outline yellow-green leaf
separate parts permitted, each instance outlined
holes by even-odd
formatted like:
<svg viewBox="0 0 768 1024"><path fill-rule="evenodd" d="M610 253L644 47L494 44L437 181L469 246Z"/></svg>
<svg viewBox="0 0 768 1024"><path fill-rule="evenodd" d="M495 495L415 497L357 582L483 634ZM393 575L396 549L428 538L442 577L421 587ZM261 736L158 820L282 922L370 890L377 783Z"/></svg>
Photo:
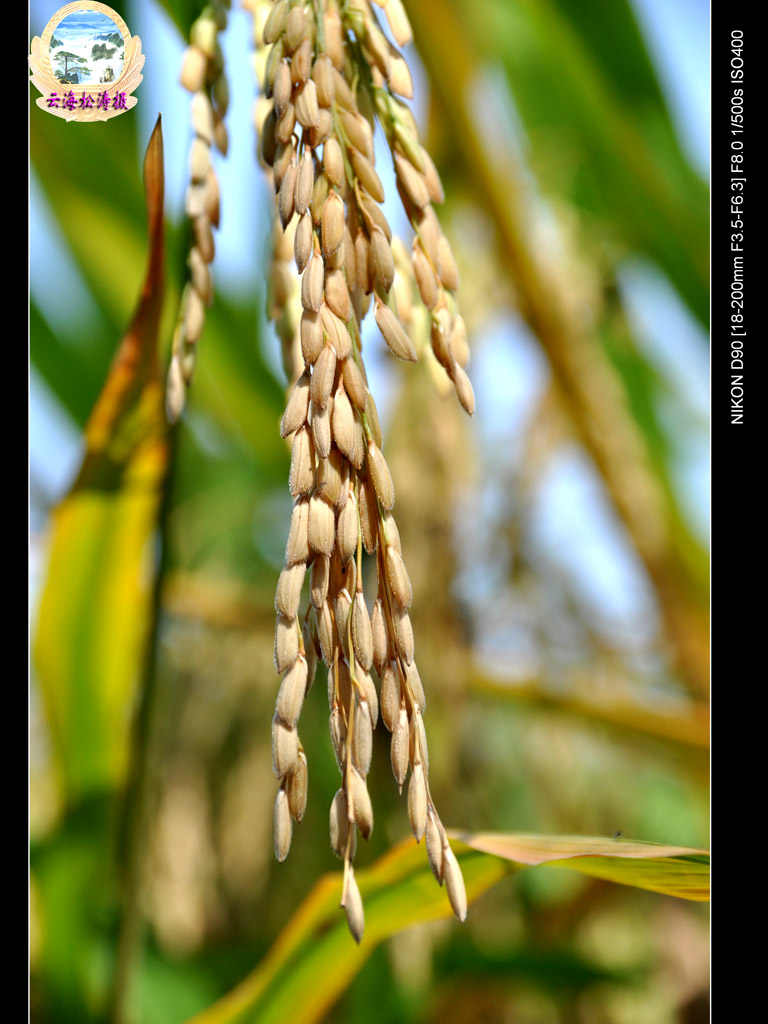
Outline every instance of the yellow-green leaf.
<svg viewBox="0 0 768 1024"><path fill-rule="evenodd" d="M446 893L438 887L427 864L425 850L409 839L393 849L369 869L355 872L365 907L365 932L359 946L351 939L343 912L339 909L342 881L341 873L322 878L259 965L230 993L190 1020L188 1024L310 1024L322 1019L380 941L414 925L452 916ZM598 877L694 899L704 899L708 886L708 857L703 851L610 839L456 833L453 845L463 873L470 904L509 872L535 865L570 867Z"/></svg>
<svg viewBox="0 0 768 1024"><path fill-rule="evenodd" d="M543 865L568 868L594 877L695 901L709 900L709 854L702 850L637 841L620 838L523 835L490 833L456 833L452 835L468 847L507 859L518 867Z"/></svg>
<svg viewBox="0 0 768 1024"><path fill-rule="evenodd" d="M131 704L142 668L150 611L155 553L152 546L168 457L168 441L158 360L158 331L163 295L163 205L164 185L162 136L159 118L147 149L144 171L149 227L149 265L137 309L120 344L108 376L86 426L84 458L74 486L53 513L48 571L40 605L34 655L38 680L52 734L54 755L68 803L97 790L120 783L126 768Z"/></svg>

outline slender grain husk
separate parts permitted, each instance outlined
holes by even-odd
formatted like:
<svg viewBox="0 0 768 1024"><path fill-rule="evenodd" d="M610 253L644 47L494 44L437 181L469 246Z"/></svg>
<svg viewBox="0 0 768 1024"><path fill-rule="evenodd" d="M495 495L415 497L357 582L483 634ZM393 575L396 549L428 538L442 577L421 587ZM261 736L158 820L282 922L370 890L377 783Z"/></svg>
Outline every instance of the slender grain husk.
<svg viewBox="0 0 768 1024"><path fill-rule="evenodd" d="M389 543L386 550L386 573L393 597L397 605L402 609L410 607L413 599L413 592L411 582L401 554L393 544Z"/></svg>
<svg viewBox="0 0 768 1024"><path fill-rule="evenodd" d="M319 122L320 110L317 100L317 91L314 81L310 80L304 82L295 89L295 107L297 120L304 128L308 129L317 126Z"/></svg>
<svg viewBox="0 0 768 1024"><path fill-rule="evenodd" d="M305 371L293 387L290 397L281 421L280 432L282 437L286 438L306 423L309 407L311 379L309 373Z"/></svg>
<svg viewBox="0 0 768 1024"><path fill-rule="evenodd" d="M273 818L273 832L275 855L279 862L284 861L289 853L292 835L292 824L290 807L286 789L281 787L278 791L274 807Z"/></svg>
<svg viewBox="0 0 768 1024"><path fill-rule="evenodd" d="M282 722L295 729L301 712L307 687L308 671L307 658L301 653L291 668L284 674L276 704L276 712Z"/></svg>
<svg viewBox="0 0 768 1024"><path fill-rule="evenodd" d="M438 171L428 152L421 146L421 153L423 164L423 173L429 196L432 201L441 204L445 201L445 195Z"/></svg>
<svg viewBox="0 0 768 1024"><path fill-rule="evenodd" d="M290 143L277 145L273 165L273 181L276 192L279 192L283 178L290 165L295 153L295 148L292 141Z"/></svg>
<svg viewBox="0 0 768 1024"><path fill-rule="evenodd" d="M274 771L278 778L282 778L294 769L298 758L298 738L295 728L288 726L275 716L272 726L272 747Z"/></svg>
<svg viewBox="0 0 768 1024"><path fill-rule="evenodd" d="M419 672L414 661L406 666L406 677L408 688L411 694L415 708L422 714L426 709L426 698ZM422 743L423 756L426 761L426 746Z"/></svg>
<svg viewBox="0 0 768 1024"><path fill-rule="evenodd" d="M376 494L372 484L366 479L360 480L358 496L360 523L362 538L365 549L369 555L373 554L377 548L378 532L377 528L378 512Z"/></svg>
<svg viewBox="0 0 768 1024"><path fill-rule="evenodd" d="M302 276L301 287L301 298L304 309L319 313L323 297L324 266L322 258L319 253L315 252Z"/></svg>
<svg viewBox="0 0 768 1024"><path fill-rule="evenodd" d="M351 627L353 645L356 657L365 670L369 670L373 660L373 642L370 617L361 589L356 593L353 604Z"/></svg>
<svg viewBox="0 0 768 1024"><path fill-rule="evenodd" d="M474 416L475 404L474 392L468 376L459 363L454 362L451 372L457 396L462 406L470 416Z"/></svg>
<svg viewBox="0 0 768 1024"><path fill-rule="evenodd" d="M212 296L212 289L210 273L208 266L197 247L193 246L190 251L189 258L189 264L192 283L195 290L203 303L207 304L210 303Z"/></svg>
<svg viewBox="0 0 768 1024"><path fill-rule="evenodd" d="M338 250L344 239L344 202L336 192L331 192L323 208L321 219L323 255L326 259Z"/></svg>
<svg viewBox="0 0 768 1024"><path fill-rule="evenodd" d="M418 171L406 157L395 153L395 168L398 181L415 207L425 207L430 201L429 191L423 174Z"/></svg>
<svg viewBox="0 0 768 1024"><path fill-rule="evenodd" d="M335 623L335 618L329 601L325 600L319 607L315 605L318 637L323 661L329 667L333 664L334 654L338 641Z"/></svg>
<svg viewBox="0 0 768 1024"><path fill-rule="evenodd" d="M278 0L271 9L264 25L262 34L265 43L269 44L274 43L283 32L285 28L288 11L288 4L287 0Z"/></svg>
<svg viewBox="0 0 768 1024"><path fill-rule="evenodd" d="M294 435L289 481L290 492L294 498L304 494L308 494L313 490L315 479L315 465L314 446L310 429L304 425Z"/></svg>
<svg viewBox="0 0 768 1024"><path fill-rule="evenodd" d="M287 777L286 788L289 808L291 816L299 823L302 819L306 810L308 787L308 772L306 756L300 748L296 765L293 772Z"/></svg>
<svg viewBox="0 0 768 1024"><path fill-rule="evenodd" d="M340 71L344 64L344 49L342 24L337 10L334 8L327 11L324 17L324 31L326 51L336 70Z"/></svg>
<svg viewBox="0 0 768 1024"><path fill-rule="evenodd" d="M385 511L382 517L382 526L385 539L388 546L389 546L402 557L402 548L399 531L396 521L391 511ZM403 569L405 567L403 562Z"/></svg>
<svg viewBox="0 0 768 1024"><path fill-rule="evenodd" d="M427 789L422 762L417 762L412 764L412 771L408 789L408 811L411 828L418 843L425 833L427 822Z"/></svg>
<svg viewBox="0 0 768 1024"><path fill-rule="evenodd" d="M408 99L413 99L413 82L411 74L407 64L402 55L392 47L390 50L390 66L389 85L393 92Z"/></svg>
<svg viewBox="0 0 768 1024"><path fill-rule="evenodd" d="M191 104L191 119L193 130L202 142L206 144L206 154L213 141L214 127L212 106L207 94L201 90L194 94Z"/></svg>
<svg viewBox="0 0 768 1024"><path fill-rule="evenodd" d="M298 563L306 563L310 556L308 533L309 509L309 499L303 496L295 502L292 514L288 539L286 546L286 565L292 565Z"/></svg>
<svg viewBox="0 0 768 1024"><path fill-rule="evenodd" d="M396 719L393 724L391 744L391 761L393 773L398 784L401 789L407 775L409 763L409 723L406 708L401 706Z"/></svg>
<svg viewBox="0 0 768 1024"><path fill-rule="evenodd" d="M309 134L310 145L315 148L321 145L328 139L332 132L333 128L332 114L328 109L320 108L318 112L317 121L316 125L310 129Z"/></svg>
<svg viewBox="0 0 768 1024"><path fill-rule="evenodd" d="M310 215L305 212L299 219L294 236L294 255L297 269L299 273L302 273L306 267L312 254L313 242L313 227Z"/></svg>
<svg viewBox="0 0 768 1024"><path fill-rule="evenodd" d="M309 207L314 186L314 171L313 162L308 149L305 149L298 170L295 187L295 197L294 204L296 212L301 216L305 214Z"/></svg>
<svg viewBox="0 0 768 1024"><path fill-rule="evenodd" d="M340 452L351 461L354 453L354 414L350 402L341 383L334 394L334 400L332 422L332 428L333 438Z"/></svg>
<svg viewBox="0 0 768 1024"><path fill-rule="evenodd" d="M343 564L347 562L355 555L358 538L358 515L357 504L355 500L354 493L350 491L346 501L338 517L336 546Z"/></svg>
<svg viewBox="0 0 768 1024"><path fill-rule="evenodd" d="M302 354L306 363L313 364L319 355L323 345L323 329L320 311L305 310L302 315L300 323L300 339Z"/></svg>
<svg viewBox="0 0 768 1024"><path fill-rule="evenodd" d="M278 614L276 621L274 652L274 659L276 670L281 673L289 669L299 655L299 636L296 619L290 619L283 615Z"/></svg>
<svg viewBox="0 0 768 1024"><path fill-rule="evenodd" d="M427 853L430 865L434 875L439 884L443 885L443 842L442 835L433 810L430 806L428 809L425 833Z"/></svg>
<svg viewBox="0 0 768 1024"><path fill-rule="evenodd" d="M370 159L373 154L373 142L370 127L363 117L357 113L353 113L349 110L341 109L339 115L344 132L354 148L364 156ZM339 102L339 87L337 78L336 83L336 98Z"/></svg>
<svg viewBox="0 0 768 1024"><path fill-rule="evenodd" d="M325 345L321 350L316 360L312 376L310 390L311 399L316 405L324 406L330 396L335 376L337 359L335 349L330 345Z"/></svg>
<svg viewBox="0 0 768 1024"><path fill-rule="evenodd" d="M320 106L326 108L331 107L335 97L335 85L333 73L333 67L329 57L325 54L319 54L312 67L312 77L317 89L317 99Z"/></svg>
<svg viewBox="0 0 768 1024"><path fill-rule="evenodd" d="M301 5L297 5L290 8L287 14L284 31L286 47L291 51L295 50L303 40L305 32L305 22L306 22L304 10Z"/></svg>
<svg viewBox="0 0 768 1024"><path fill-rule="evenodd" d="M382 720L389 731L393 732L397 725L400 707L400 690L396 662L390 661L384 664L380 672L380 709Z"/></svg>
<svg viewBox="0 0 768 1024"><path fill-rule="evenodd" d="M380 449L370 440L368 446L368 467L376 494L383 507L389 511L394 505L394 488L389 468Z"/></svg>
<svg viewBox="0 0 768 1024"><path fill-rule="evenodd" d="M352 311L349 293L343 271L339 269L326 270L325 279L325 300L330 309L345 322L349 321Z"/></svg>
<svg viewBox="0 0 768 1024"><path fill-rule="evenodd" d="M305 83L309 77L312 67L312 42L306 35L293 54L290 66L291 77L293 85L299 85Z"/></svg>
<svg viewBox="0 0 768 1024"><path fill-rule="evenodd" d="M349 658L348 635L348 623L352 602L348 591L344 587L337 596L335 607L335 615L337 626L339 633L339 639L345 660Z"/></svg>
<svg viewBox="0 0 768 1024"><path fill-rule="evenodd" d="M388 659L388 637L382 600L379 596L375 602L371 618L372 663L380 676Z"/></svg>
<svg viewBox="0 0 768 1024"><path fill-rule="evenodd" d="M333 552L335 544L335 518L333 509L322 493L315 492L310 500L309 513L309 524L308 533L310 546L316 553L330 557Z"/></svg>
<svg viewBox="0 0 768 1024"><path fill-rule="evenodd" d="M341 858L345 857L345 852L349 830L347 799L343 789L339 789L332 801L330 815L330 833L331 849Z"/></svg>
<svg viewBox="0 0 768 1024"><path fill-rule="evenodd" d="M364 412L366 408L367 398L368 393L366 384L362 374L357 364L353 358L348 358L343 361L342 372L345 390L347 394L359 411Z"/></svg>
<svg viewBox="0 0 768 1024"><path fill-rule="evenodd" d="M388 0L384 6L384 12L392 34L399 46L404 46L412 40L412 31L410 23L401 0Z"/></svg>
<svg viewBox="0 0 768 1024"><path fill-rule="evenodd" d="M351 161L354 172L362 185L375 201L384 202L384 188L372 162L354 147L350 152Z"/></svg>
<svg viewBox="0 0 768 1024"><path fill-rule="evenodd" d="M408 665L413 661L415 648L415 639L409 613L403 608L394 607L392 614L395 647L402 660Z"/></svg>
<svg viewBox="0 0 768 1024"><path fill-rule="evenodd" d="M318 406L314 402L310 403L310 410L312 434L316 453L319 459L324 459L329 456L332 444L331 419L332 413L332 400L330 397L324 406Z"/></svg>
<svg viewBox="0 0 768 1024"><path fill-rule="evenodd" d="M378 225L374 225L371 230L370 241L370 251L377 282L385 292L389 292L393 283L395 271L394 261L390 245L383 231Z"/></svg>
<svg viewBox="0 0 768 1024"><path fill-rule="evenodd" d="M453 851L445 839L442 852L442 871L450 903L456 917L462 922L466 919L467 911L467 899L465 887L461 871Z"/></svg>
<svg viewBox="0 0 768 1024"><path fill-rule="evenodd" d="M334 136L325 142L323 152L323 169L329 181L336 186L341 186L344 181L344 165L342 151L338 141Z"/></svg>
<svg viewBox="0 0 768 1024"><path fill-rule="evenodd" d="M199 340L202 334L205 321L205 308L203 300L191 282L185 287L186 299L184 306L184 325L187 342L191 344Z"/></svg>
<svg viewBox="0 0 768 1024"><path fill-rule="evenodd" d="M278 582L275 600L276 610L290 619L294 619L298 613L302 587L306 568L304 564L300 562L282 569Z"/></svg>
<svg viewBox="0 0 768 1024"><path fill-rule="evenodd" d="M350 356L352 350L350 334L346 326L326 304L321 310L323 328L328 337L328 342L334 350L338 359L344 360Z"/></svg>
<svg viewBox="0 0 768 1024"><path fill-rule="evenodd" d="M342 906L344 907L350 932L357 943L361 942L364 931L364 915L362 898L351 867L347 876L344 894L342 900Z"/></svg>
<svg viewBox="0 0 768 1024"><path fill-rule="evenodd" d="M414 244L412 257L414 274L422 301L428 310L432 310L437 306L439 295L439 283L431 262L418 244Z"/></svg>
<svg viewBox="0 0 768 1024"><path fill-rule="evenodd" d="M425 777L428 772L429 761L428 758L428 749L422 711L418 706L416 706L410 720L410 752L411 762L414 764L420 761L424 766ZM413 666L408 666L409 669Z"/></svg>
<svg viewBox="0 0 768 1024"><path fill-rule="evenodd" d="M184 53L180 78L181 85L189 92L196 93L204 87L208 61L205 54L197 46L190 46Z"/></svg>
<svg viewBox="0 0 768 1024"><path fill-rule="evenodd" d="M369 839L373 829L374 821L372 803L364 779L354 766L349 773L351 782L350 790L355 823L364 839Z"/></svg>
<svg viewBox="0 0 768 1024"><path fill-rule="evenodd" d="M295 207L296 182L297 178L297 163L294 153L290 164L283 176L278 197L278 209L282 225L284 229L290 221L293 215Z"/></svg>
<svg viewBox="0 0 768 1024"><path fill-rule="evenodd" d="M274 110L278 116L282 115L291 99L293 85L290 67L287 63L281 62L275 71L275 75L273 83L273 94Z"/></svg>
<svg viewBox="0 0 768 1024"><path fill-rule="evenodd" d="M414 346L395 314L385 305L377 300L375 304L375 319L381 333L390 349L395 356L403 360L415 362L418 357Z"/></svg>
<svg viewBox="0 0 768 1024"><path fill-rule="evenodd" d="M315 609L321 608L326 601L328 594L330 568L329 557L319 552L312 563L310 582L310 602Z"/></svg>
<svg viewBox="0 0 768 1024"><path fill-rule="evenodd" d="M450 244L445 236L441 234L438 243L438 258L439 274L440 280L444 287L452 291L458 290L459 284L459 278L458 271Z"/></svg>
<svg viewBox="0 0 768 1024"><path fill-rule="evenodd" d="M372 728L375 729L377 725L379 714L379 699L373 679L369 671L364 668L360 663L355 662L355 675L359 691L362 696L361 699L365 700L368 705Z"/></svg>
<svg viewBox="0 0 768 1024"><path fill-rule="evenodd" d="M368 701L364 699L358 703L355 713L355 730L352 745L352 759L354 767L363 777L367 775L370 769L373 746L373 727L370 708Z"/></svg>
<svg viewBox="0 0 768 1024"><path fill-rule="evenodd" d="M294 103L288 102L282 114L277 117L274 126L274 134L275 140L279 143L288 143L292 137L296 122L296 113Z"/></svg>

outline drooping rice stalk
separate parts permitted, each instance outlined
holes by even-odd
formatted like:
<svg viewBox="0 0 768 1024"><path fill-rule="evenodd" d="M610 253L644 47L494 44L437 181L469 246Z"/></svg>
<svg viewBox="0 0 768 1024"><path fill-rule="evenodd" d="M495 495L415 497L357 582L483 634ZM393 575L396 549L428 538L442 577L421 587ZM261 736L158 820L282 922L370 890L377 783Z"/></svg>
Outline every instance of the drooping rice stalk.
<svg viewBox="0 0 768 1024"><path fill-rule="evenodd" d="M474 395L465 368L470 354L455 295L459 283L455 260L431 204L444 198L435 166L419 142L415 121L403 98L412 98L411 76L401 52L389 42L369 0L281 0L252 2L266 109L261 123L260 156L274 184L279 219L273 249L271 313L277 321L287 373L294 383L281 424L282 437L294 437L289 482L294 502L285 558L276 593L275 665L282 677L272 727L274 769L280 783L274 809L274 845L278 861L288 856L294 821L301 821L307 799L307 760L297 730L304 697L311 686L318 657L327 664L331 738L342 779L330 813L331 846L344 863L342 902L353 937L359 942L364 928L363 907L353 868L357 833L367 840L375 823L366 781L371 765L372 734L380 716L391 735L391 766L400 790L408 782L408 815L417 842L425 838L430 865L460 921L467 915L463 879L430 793L424 713L427 704L415 658L415 639L409 615L412 591L394 516L395 487L382 450L382 435L362 356L361 323L371 310L383 339L397 358L414 362L419 355L397 313L392 232L382 208L384 190L375 166L373 132L378 120L391 151L400 198L414 231L411 270L430 320L432 351L448 375L466 412L474 412ZM410 26L400 0L376 0L398 45L410 40ZM301 318L290 316L291 287L285 275L290 244L300 280ZM376 562L377 593L371 612L363 590L363 548ZM301 612L306 573L310 576L308 606Z"/></svg>
<svg viewBox="0 0 768 1024"><path fill-rule="evenodd" d="M228 135L224 120L230 100L218 35L226 28L231 0L213 0L190 27L190 44L184 54L180 82L192 95L190 115L194 135L189 154L189 182L186 195L186 212L192 226L193 242L188 255L189 277L184 287L173 340L166 395L167 416L174 423L183 410L196 365L197 344L203 332L206 309L212 301L213 293L209 267L215 256L214 228L219 226L219 186L211 158L211 151L214 146L225 156L228 148Z"/></svg>

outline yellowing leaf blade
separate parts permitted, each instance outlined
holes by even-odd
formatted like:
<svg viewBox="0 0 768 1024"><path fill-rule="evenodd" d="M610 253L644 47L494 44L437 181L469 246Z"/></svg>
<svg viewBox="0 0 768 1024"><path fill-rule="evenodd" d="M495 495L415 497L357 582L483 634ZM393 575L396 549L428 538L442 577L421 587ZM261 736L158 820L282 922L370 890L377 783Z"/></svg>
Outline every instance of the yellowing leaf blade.
<svg viewBox="0 0 768 1024"><path fill-rule="evenodd" d="M150 231L148 267L140 300L85 429L86 452L75 484L53 514L49 567L40 605L34 653L39 684L52 733L54 753L68 803L100 788L119 784L126 769L131 701L141 674L151 605L154 554L152 545L168 458L168 444L157 354L163 283L163 164L162 137L159 120L149 143L145 163L145 184Z"/></svg>
<svg viewBox="0 0 768 1024"><path fill-rule="evenodd" d="M591 876L686 899L700 901L709 899L709 855L703 850L630 840L621 838L523 835L486 833L453 833L454 837L469 847L507 860L519 866L547 865L568 868Z"/></svg>

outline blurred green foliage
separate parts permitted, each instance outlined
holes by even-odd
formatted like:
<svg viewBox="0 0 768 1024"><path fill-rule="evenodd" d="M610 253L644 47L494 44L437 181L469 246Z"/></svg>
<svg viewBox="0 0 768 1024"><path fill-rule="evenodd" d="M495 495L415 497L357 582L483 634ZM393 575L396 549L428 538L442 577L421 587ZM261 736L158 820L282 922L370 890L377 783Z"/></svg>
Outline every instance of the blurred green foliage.
<svg viewBox="0 0 768 1024"><path fill-rule="evenodd" d="M445 230L478 220L486 226L480 246L467 234L461 303L479 336L498 309L490 279L511 317L532 308L521 261L510 260L493 188L478 187L475 154L491 143L478 111L491 88L520 115L523 138L498 137L488 173L501 177L500 201L524 177L537 201L526 206L523 257L534 258L533 234L542 196L566 243L567 256L543 287L571 292L592 317L583 348L620 398L616 407L647 457L647 479L662 495L671 540L654 562L622 512L623 494L597 439L579 422L605 413L572 401L549 339L532 332L552 366L554 385L509 451L488 453L416 366L392 378L414 421L392 418L392 459L403 544L426 568L413 570L416 633L425 665L433 787L446 823L466 830L636 836L681 846L706 846L707 776L700 738L707 725L700 652L706 649L707 558L679 506L675 437L659 409L671 386L634 337L617 281L624 258L639 254L659 267L702 325L708 311L708 191L683 154L632 9L624 0L586 5L566 0L413 0L407 5L432 89L428 140L446 182ZM31 769L32 1017L35 1022L182 1024L277 958L292 934L283 930L324 873L337 867L327 843L327 812L339 779L328 741L322 669L301 732L310 757L310 803L286 864L274 863L270 837L273 790L268 736L277 684L272 663L273 595L288 523L288 452L277 431L285 383L272 369L275 340L262 330L261 287L244 299L219 292L207 317L196 377L183 423L171 434L140 399L120 430L125 459L117 486L83 476L52 514L33 679L39 736ZM498 860L472 854L484 878L466 924L411 922L446 916L447 904L418 850L417 893L395 887L383 895L402 906L394 938L358 957L335 906L331 880L323 891L328 916L291 991L309 1020L319 984L334 994L323 1019L331 1021L563 1024L682 1024L707 984L707 921L701 906L554 869L532 868L479 893L508 872ZM83 438L140 295L149 252L141 162L147 146L132 112L86 128L46 115L31 103L30 162L97 316L92 330L30 302L31 368ZM591 459L624 523L626 549L647 574L661 624L647 650L607 638L590 610L537 555L523 500L546 473L549 454L574 440ZM482 534L491 552L510 549L515 570L495 585L495 614L524 609L538 643L536 669L495 679L474 645L474 623L486 616L455 583L471 530ZM376 733L371 790L378 823L362 866L386 855L408 829L405 813L389 773L387 738ZM184 275L186 225L166 221L164 298L151 363L162 380ZM182 38L203 5L195 0L163 2ZM487 514L488 466L509 485L507 504ZM473 139L455 128L460 103L476 114ZM556 626L579 653L564 662L550 639ZM506 216L515 228L523 220L510 201ZM131 26L132 5L112 4Z"/></svg>

